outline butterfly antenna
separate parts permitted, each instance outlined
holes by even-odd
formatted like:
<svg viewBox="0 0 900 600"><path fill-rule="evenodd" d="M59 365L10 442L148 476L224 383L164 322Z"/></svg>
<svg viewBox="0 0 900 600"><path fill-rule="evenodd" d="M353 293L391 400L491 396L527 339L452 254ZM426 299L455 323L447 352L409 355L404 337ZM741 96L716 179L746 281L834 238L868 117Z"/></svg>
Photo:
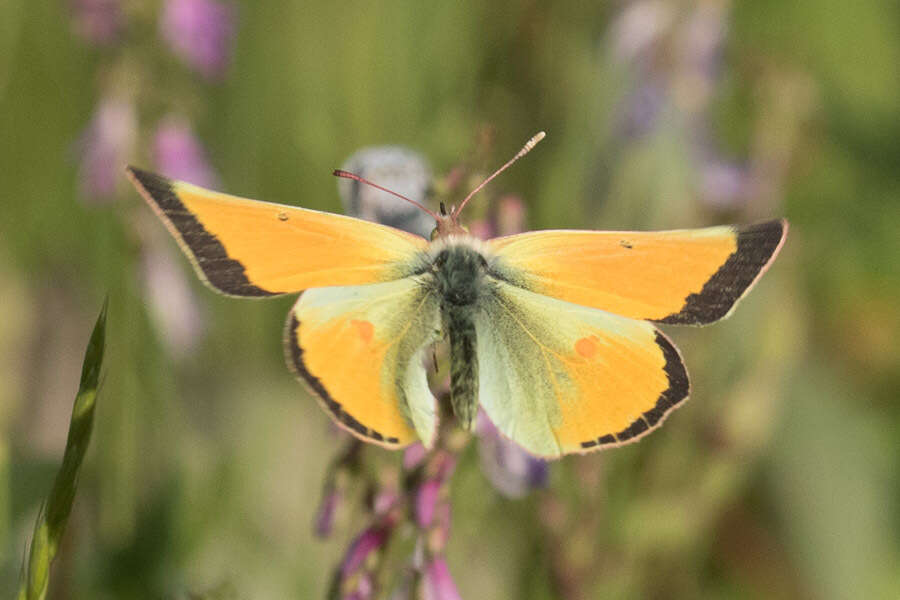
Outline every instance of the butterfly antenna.
<svg viewBox="0 0 900 600"><path fill-rule="evenodd" d="M493 179L509 167L516 161L524 156L536 146L545 136L545 132L541 131L532 137L513 158L496 171L473 190L468 195L458 207L453 212L453 216L457 218L463 208L471 198Z"/></svg>
<svg viewBox="0 0 900 600"><path fill-rule="evenodd" d="M434 212L418 202L400 194L392 190L388 189L353 173L343 170L337 169L333 171L333 175L337 177L352 179L393 195L406 201L414 205L428 214L436 220L439 220L439 216Z"/></svg>

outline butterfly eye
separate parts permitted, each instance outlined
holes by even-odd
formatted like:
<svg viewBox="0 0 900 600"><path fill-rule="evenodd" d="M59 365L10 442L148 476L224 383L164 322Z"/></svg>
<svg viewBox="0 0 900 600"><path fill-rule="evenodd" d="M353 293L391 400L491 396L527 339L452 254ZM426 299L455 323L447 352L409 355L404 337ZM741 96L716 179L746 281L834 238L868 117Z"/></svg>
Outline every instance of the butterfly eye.
<svg viewBox="0 0 900 600"><path fill-rule="evenodd" d="M437 239L439 231L437 227L435 227L432 231L430 235L430 238L433 242L436 238Z"/></svg>

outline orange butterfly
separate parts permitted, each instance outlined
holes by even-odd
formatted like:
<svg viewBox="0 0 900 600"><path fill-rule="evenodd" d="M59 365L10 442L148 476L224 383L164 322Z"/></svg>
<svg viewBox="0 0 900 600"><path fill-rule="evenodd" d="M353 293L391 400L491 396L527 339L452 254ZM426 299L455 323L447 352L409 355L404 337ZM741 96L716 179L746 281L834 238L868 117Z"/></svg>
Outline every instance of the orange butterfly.
<svg viewBox="0 0 900 600"><path fill-rule="evenodd" d="M704 325L725 317L765 271L783 245L788 225L783 219L749 225L658 232L536 231L480 242L459 225L460 210L474 194L543 138L542 132L447 215L437 214L410 200L436 219L432 241L389 227L344 216L224 195L129 167L133 182L191 259L199 276L213 289L231 296L262 297L303 292L288 316L285 338L287 360L337 423L362 440L397 449L419 440L430 446L436 433L436 401L428 387L424 359L430 346L443 338L450 340L451 402L460 424L471 429L479 405L501 432L535 455L551 458L632 442L652 430L689 395L688 376L677 349L652 323ZM350 173L334 173L375 185Z"/></svg>

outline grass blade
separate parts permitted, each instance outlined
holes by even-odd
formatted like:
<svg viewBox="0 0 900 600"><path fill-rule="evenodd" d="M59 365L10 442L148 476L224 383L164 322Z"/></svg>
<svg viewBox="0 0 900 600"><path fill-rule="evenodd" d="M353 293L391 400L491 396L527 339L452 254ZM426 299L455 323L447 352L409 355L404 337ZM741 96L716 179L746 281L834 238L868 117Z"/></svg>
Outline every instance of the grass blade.
<svg viewBox="0 0 900 600"><path fill-rule="evenodd" d="M37 518L26 566L23 570L17 600L44 600L48 587L50 566L55 556L70 513L76 491L81 464L89 443L93 425L94 410L105 347L105 334L108 299L104 303L86 349L79 389L75 399L63 460L47 501L42 507Z"/></svg>

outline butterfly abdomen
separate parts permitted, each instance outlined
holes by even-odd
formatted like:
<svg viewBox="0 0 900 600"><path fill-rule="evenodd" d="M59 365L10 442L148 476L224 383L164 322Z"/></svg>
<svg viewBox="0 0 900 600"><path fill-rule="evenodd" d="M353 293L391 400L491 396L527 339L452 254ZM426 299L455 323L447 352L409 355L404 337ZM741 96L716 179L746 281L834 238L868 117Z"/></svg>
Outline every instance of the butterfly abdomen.
<svg viewBox="0 0 900 600"><path fill-rule="evenodd" d="M464 244L454 244L440 250L434 260L434 271L441 302L444 329L448 335L450 347L450 374L451 402L455 415L464 429L472 429L477 412L478 400L478 364L476 352L476 336L474 315L479 297L483 290L487 261L477 249Z"/></svg>
<svg viewBox="0 0 900 600"><path fill-rule="evenodd" d="M449 335L450 353L450 380L451 402L454 413L463 428L468 430L472 428L477 413L478 399L478 364L476 350L476 333L471 307L449 306L444 311L444 326Z"/></svg>

